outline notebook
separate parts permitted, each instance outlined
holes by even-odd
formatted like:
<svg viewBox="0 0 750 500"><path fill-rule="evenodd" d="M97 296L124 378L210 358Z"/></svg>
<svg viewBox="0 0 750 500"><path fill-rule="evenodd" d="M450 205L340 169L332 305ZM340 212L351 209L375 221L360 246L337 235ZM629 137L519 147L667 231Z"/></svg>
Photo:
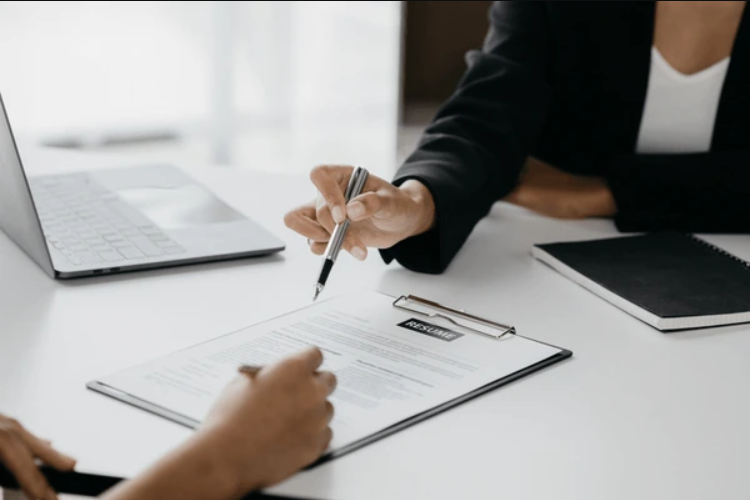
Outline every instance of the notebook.
<svg viewBox="0 0 750 500"><path fill-rule="evenodd" d="M661 331L689 329L750 322L750 264L693 235L675 232L659 232L595 240L539 244L532 246L532 255L566 277L619 308Z"/></svg>

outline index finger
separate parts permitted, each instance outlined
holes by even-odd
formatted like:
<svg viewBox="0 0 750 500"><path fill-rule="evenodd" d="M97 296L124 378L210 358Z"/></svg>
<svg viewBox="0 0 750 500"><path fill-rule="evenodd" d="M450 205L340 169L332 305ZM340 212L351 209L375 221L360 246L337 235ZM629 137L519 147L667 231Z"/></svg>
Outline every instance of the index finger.
<svg viewBox="0 0 750 500"><path fill-rule="evenodd" d="M45 478L34 462L34 458L31 452L25 445L18 435L6 434L5 438L2 440L0 448L0 463L4 463L20 485L27 497L37 499L56 499L57 497L51 489Z"/></svg>
<svg viewBox="0 0 750 500"><path fill-rule="evenodd" d="M19 432L21 438L33 453L37 457L47 464L59 470L64 471L72 470L75 466L76 462L73 458L66 455L56 450L48 443L34 435L23 427Z"/></svg>
<svg viewBox="0 0 750 500"><path fill-rule="evenodd" d="M331 212L334 222L338 223L342 223L346 217L344 192L342 186L348 179L353 171L352 167L327 166L325 165L316 167L311 171L310 178L324 199Z"/></svg>

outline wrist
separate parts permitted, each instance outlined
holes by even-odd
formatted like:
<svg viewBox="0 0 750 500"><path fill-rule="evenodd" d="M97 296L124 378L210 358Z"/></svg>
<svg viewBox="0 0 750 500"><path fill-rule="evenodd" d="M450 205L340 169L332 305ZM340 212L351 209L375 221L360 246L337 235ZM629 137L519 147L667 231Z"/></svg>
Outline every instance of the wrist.
<svg viewBox="0 0 750 500"><path fill-rule="evenodd" d="M188 454L193 454L201 461L205 471L205 481L213 486L211 499L229 500L239 498L243 495L258 488L259 481L249 480L249 472L246 467L242 472L238 466L239 461L234 457L231 451L235 445L228 445L227 441L233 439L223 431L219 426L198 431L195 435L186 445Z"/></svg>
<svg viewBox="0 0 750 500"><path fill-rule="evenodd" d="M221 445L228 437L218 435L214 430L208 431L200 430L180 446L158 461L137 477L121 483L108 491L102 498L108 500L128 500L136 498L140 500L160 500L166 498L178 498L182 500L235 500L258 486L255 484L248 486L249 481L243 481L248 475L245 470L241 475L237 465L238 461L227 457L227 447Z"/></svg>
<svg viewBox="0 0 750 500"><path fill-rule="evenodd" d="M413 224L408 236L415 236L426 232L430 230L434 227L436 220L436 210L433 196L429 189L425 185L419 181L411 179L403 183L399 188L403 192L410 198L413 204L413 216L412 220Z"/></svg>
<svg viewBox="0 0 750 500"><path fill-rule="evenodd" d="M611 217L616 215L617 209L613 195L607 183L604 179L596 179L592 188L590 191L590 208L588 216L593 217Z"/></svg>

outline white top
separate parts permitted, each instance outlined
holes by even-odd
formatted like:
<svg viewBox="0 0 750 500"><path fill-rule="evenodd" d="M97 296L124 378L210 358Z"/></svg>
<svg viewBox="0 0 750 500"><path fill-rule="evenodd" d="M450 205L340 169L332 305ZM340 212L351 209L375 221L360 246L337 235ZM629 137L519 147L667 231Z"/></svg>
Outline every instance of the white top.
<svg viewBox="0 0 750 500"><path fill-rule="evenodd" d="M688 76L673 68L654 46L652 50L651 65L647 95L637 146L638 153L695 153L708 151L712 140L715 118L722 89L730 58L728 57L701 71Z"/></svg>

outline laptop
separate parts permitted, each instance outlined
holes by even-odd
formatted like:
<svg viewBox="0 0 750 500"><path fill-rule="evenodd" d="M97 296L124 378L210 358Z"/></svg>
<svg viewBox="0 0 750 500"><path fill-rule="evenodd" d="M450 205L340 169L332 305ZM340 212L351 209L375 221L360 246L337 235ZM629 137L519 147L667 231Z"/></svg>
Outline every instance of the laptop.
<svg viewBox="0 0 750 500"><path fill-rule="evenodd" d="M264 228L220 199L208 189L172 165L141 165L96 171L32 177L26 175L2 97L0 96L0 228L53 279L67 279L268 255L284 250L285 244Z"/></svg>

